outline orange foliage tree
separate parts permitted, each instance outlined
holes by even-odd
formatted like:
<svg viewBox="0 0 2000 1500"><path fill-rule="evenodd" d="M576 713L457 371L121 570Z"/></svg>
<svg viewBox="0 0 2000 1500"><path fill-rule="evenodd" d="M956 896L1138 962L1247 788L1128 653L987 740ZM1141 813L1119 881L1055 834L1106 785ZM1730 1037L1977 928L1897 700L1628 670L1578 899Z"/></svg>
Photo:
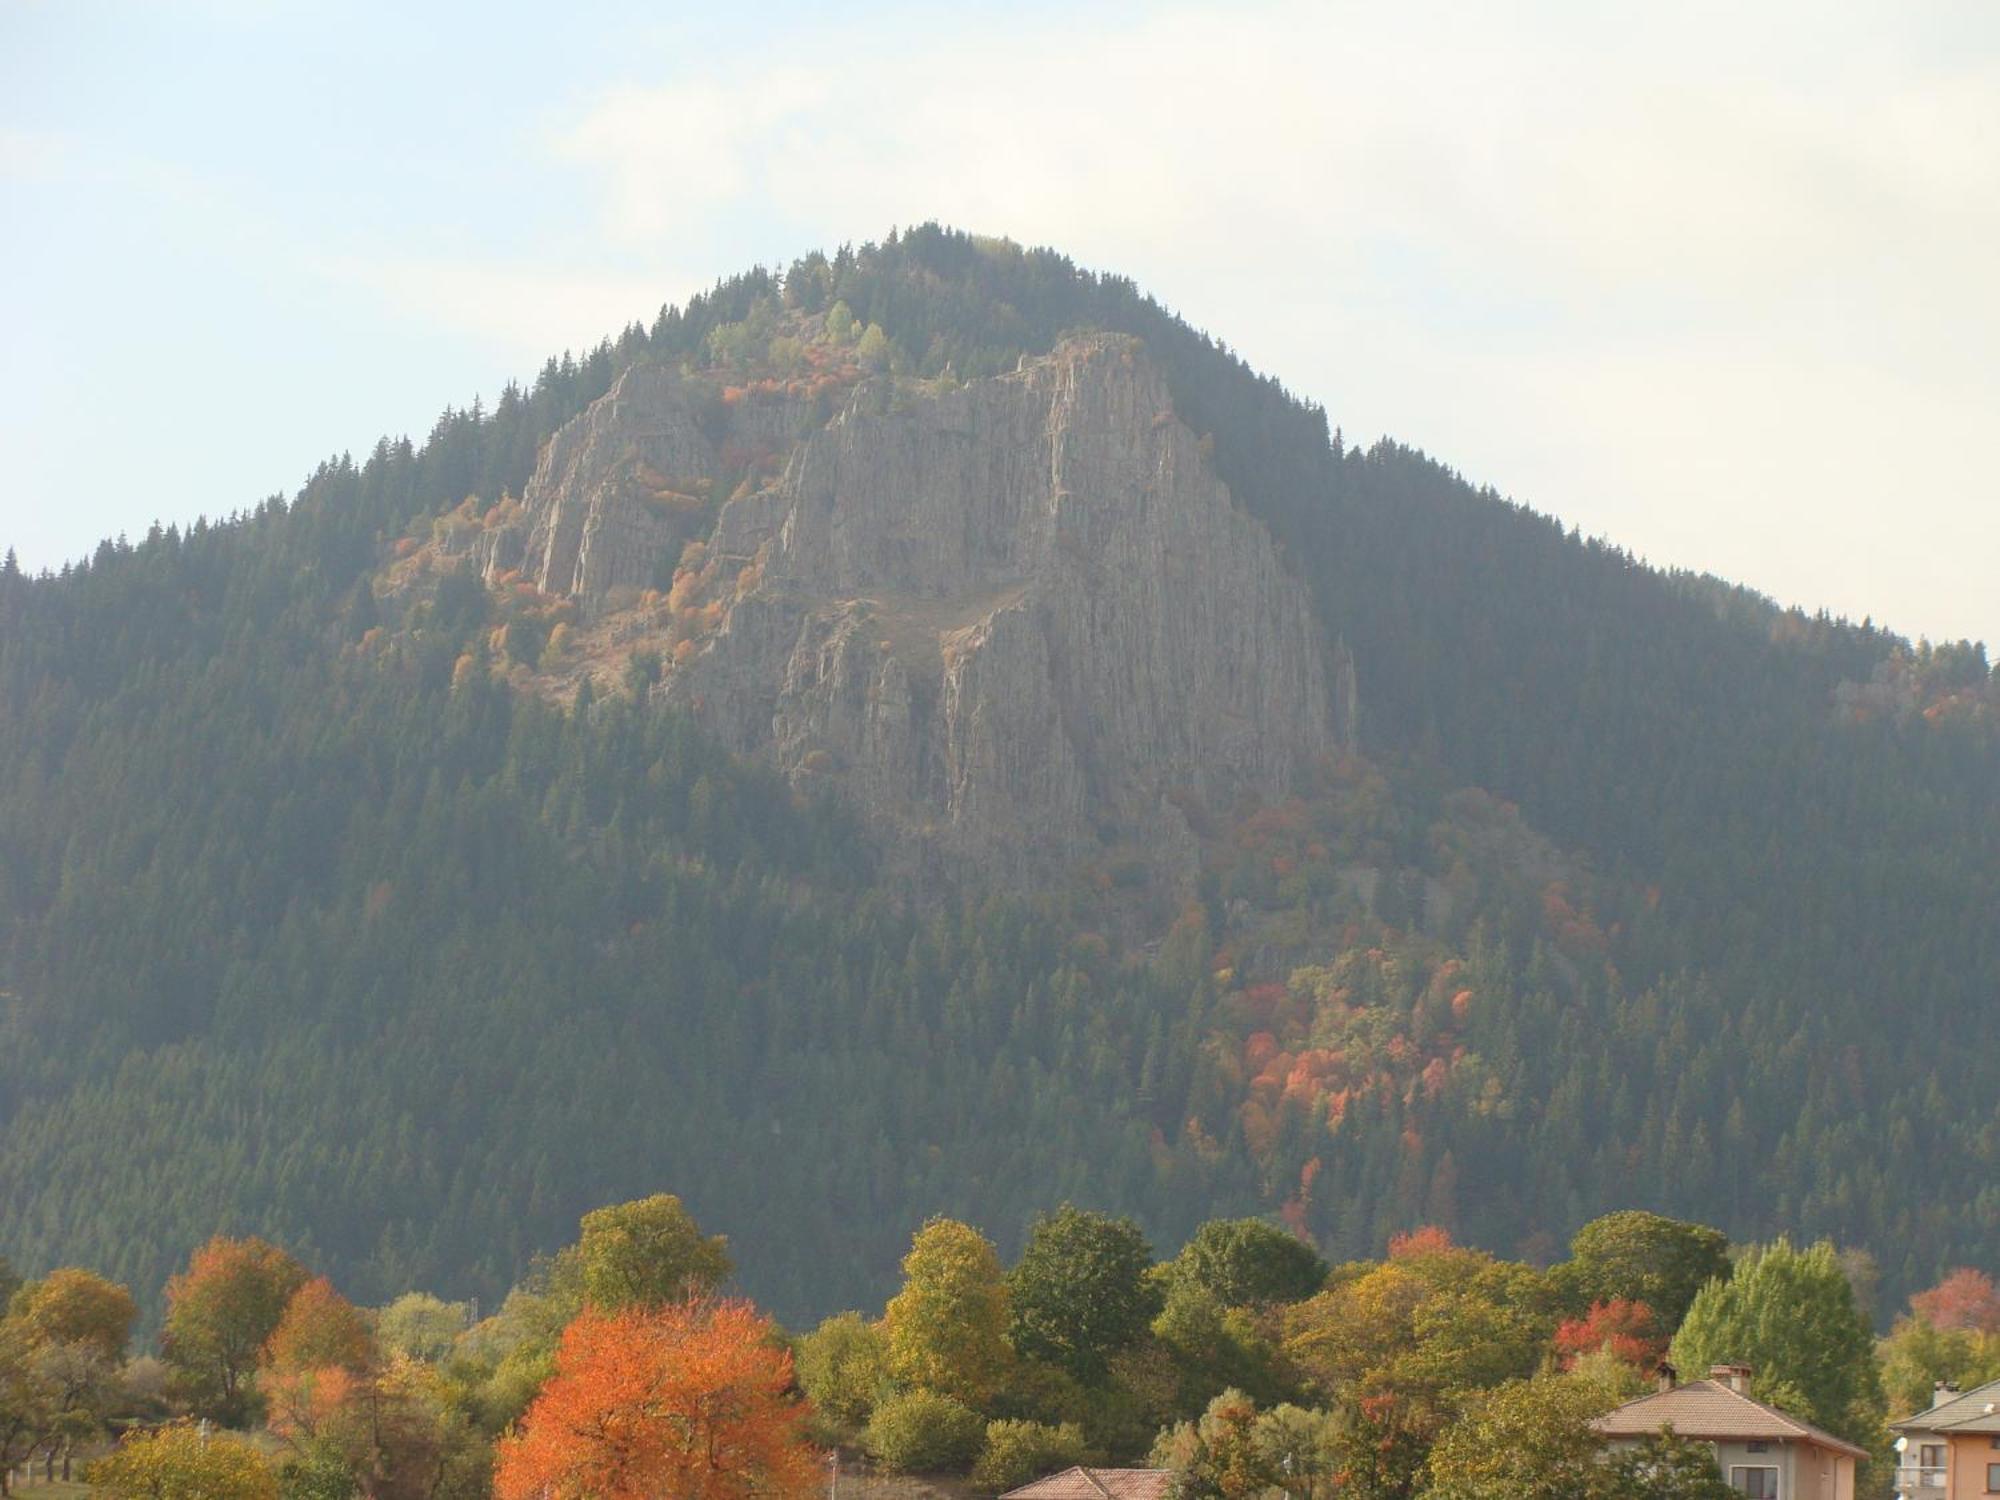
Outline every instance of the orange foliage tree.
<svg viewBox="0 0 2000 1500"><path fill-rule="evenodd" d="M772 1324L744 1300L690 1301L657 1308L632 1307L616 1313L584 1312L564 1330L553 1375L525 1414L519 1430L500 1444L493 1488L497 1500L644 1500L667 1494L682 1500L740 1500L807 1496L814 1491L815 1456L801 1436L806 1407L791 1396L792 1357L776 1343Z"/></svg>
<svg viewBox="0 0 2000 1500"><path fill-rule="evenodd" d="M372 1332L360 1312L334 1289L328 1277L320 1276L304 1284L292 1296L264 1351L264 1362L277 1371L300 1371L337 1367L353 1371L365 1370L375 1362L376 1352Z"/></svg>
<svg viewBox="0 0 2000 1500"><path fill-rule="evenodd" d="M275 1330L294 1293L308 1278L306 1270L286 1252L258 1238L233 1239L217 1236L194 1253L187 1271L171 1279L166 1290L168 1307L163 1331L162 1348L181 1388L199 1414L239 1423L249 1415L250 1380L265 1345Z"/></svg>
<svg viewBox="0 0 2000 1500"><path fill-rule="evenodd" d="M1388 1259L1395 1261L1447 1254L1457 1249L1449 1232L1438 1225L1424 1225L1408 1232L1392 1234L1388 1242Z"/></svg>

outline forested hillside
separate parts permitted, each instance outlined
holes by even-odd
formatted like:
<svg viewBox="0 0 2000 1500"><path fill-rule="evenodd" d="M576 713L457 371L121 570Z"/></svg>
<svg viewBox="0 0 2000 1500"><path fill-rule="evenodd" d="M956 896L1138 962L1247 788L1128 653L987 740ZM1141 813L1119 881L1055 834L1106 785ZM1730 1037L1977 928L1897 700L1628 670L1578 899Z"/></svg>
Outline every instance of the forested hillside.
<svg viewBox="0 0 2000 1500"><path fill-rule="evenodd" d="M2000 1057L1989 1031L2000 982L2000 687L1979 648L1914 646L1883 630L1789 613L1713 580L1659 574L1393 445L1349 450L1313 410L1120 282L1061 259L928 227L865 249L744 276L431 432L325 465L297 495L223 522L109 544L57 578L0 577L0 1249L27 1270L73 1261L150 1289L213 1232L263 1233L301 1251L363 1301L415 1287L495 1298L590 1205L670 1186L735 1246L742 1285L790 1320L880 1300L912 1228L937 1212L979 1221L1012 1253L1036 1210L1066 1198L1135 1216L1166 1245L1216 1214L1277 1211L1334 1259L1379 1253L1391 1233L1431 1222L1498 1251L1536 1256L1600 1210L1625 1205L1872 1249L1897 1294L2000 1255ZM1008 370L1080 327L1139 337L1237 498L1269 527L1357 676L1361 752L1315 768L1288 799L1208 811L1199 897L1163 919L1131 908L1116 864L1046 888L914 892L890 878L854 810L724 754L697 721L648 692L660 663L636 652L616 685L560 702L524 689L507 603L464 568L393 587L388 574L448 521L520 495L544 442L640 360L704 369L839 303L889 381L961 381Z"/></svg>

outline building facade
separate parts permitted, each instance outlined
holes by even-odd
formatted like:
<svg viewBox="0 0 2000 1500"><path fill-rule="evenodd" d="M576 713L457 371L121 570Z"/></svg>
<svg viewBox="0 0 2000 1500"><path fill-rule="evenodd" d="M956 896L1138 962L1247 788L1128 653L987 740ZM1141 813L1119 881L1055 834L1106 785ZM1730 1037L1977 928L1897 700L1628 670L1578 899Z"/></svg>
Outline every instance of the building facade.
<svg viewBox="0 0 2000 1500"><path fill-rule="evenodd" d="M1988 1496L2000 1497L2000 1380L1964 1392L1942 1383L1935 1390L1931 1408L1890 1425L1897 1436L1897 1493L1905 1500L1984 1500Z"/></svg>
<svg viewBox="0 0 2000 1500"><path fill-rule="evenodd" d="M1748 1395L1750 1368L1738 1365L1713 1366L1708 1378L1677 1385L1668 1371L1658 1392L1624 1404L1590 1424L1610 1450L1635 1447L1646 1438L1670 1429L1681 1438L1708 1443L1725 1478L1738 1493L1756 1500L1854 1500L1857 1464L1867 1457L1865 1450Z"/></svg>

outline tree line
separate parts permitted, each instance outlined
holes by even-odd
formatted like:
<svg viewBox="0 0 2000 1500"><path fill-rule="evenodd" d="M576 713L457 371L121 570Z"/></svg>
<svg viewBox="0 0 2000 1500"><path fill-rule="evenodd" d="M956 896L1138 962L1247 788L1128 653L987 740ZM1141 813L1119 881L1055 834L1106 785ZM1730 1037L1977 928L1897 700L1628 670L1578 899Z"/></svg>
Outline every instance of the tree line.
<svg viewBox="0 0 2000 1500"><path fill-rule="evenodd" d="M212 1238L168 1281L158 1354L130 1354L138 1304L127 1289L79 1267L11 1285L0 1329L0 1487L24 1464L81 1476L111 1497L197 1492L209 1500L531 1500L546 1495L723 1497L816 1494L829 1462L918 1475L957 1474L988 1495L1075 1463L1164 1467L1184 1500L1493 1500L1580 1495L1631 1500L1719 1500L1730 1493L1706 1447L1669 1436L1607 1462L1587 1423L1650 1385L1663 1359L1691 1378L1717 1362L1754 1366L1753 1394L1874 1452L1863 1495L1888 1483L1886 1419L1927 1406L1933 1380L1971 1384L2000 1375L2000 1298L1986 1274L1963 1267L1913 1299L1889 1336L1875 1341L1863 1313L1870 1267L1827 1243L1734 1245L1717 1229L1634 1210L1589 1222L1554 1265L1536 1267L1461 1246L1433 1225L1397 1238L1385 1258L1328 1265L1307 1242L1265 1218L1211 1219L1162 1260L1133 1219L1065 1204L1039 1216L1013 1264L971 1223L934 1217L912 1236L897 1288L876 1316L848 1311L791 1334L734 1289L732 1248L665 1193L587 1212L573 1241L535 1267L488 1316L422 1291L359 1307L293 1254L260 1238Z"/></svg>

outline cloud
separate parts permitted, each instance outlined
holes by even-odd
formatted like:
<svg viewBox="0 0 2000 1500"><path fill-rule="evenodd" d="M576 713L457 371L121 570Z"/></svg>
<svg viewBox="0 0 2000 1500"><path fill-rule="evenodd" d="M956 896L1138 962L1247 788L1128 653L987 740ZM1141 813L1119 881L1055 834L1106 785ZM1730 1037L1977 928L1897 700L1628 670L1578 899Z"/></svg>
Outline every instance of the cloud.
<svg viewBox="0 0 2000 1500"><path fill-rule="evenodd" d="M783 227L800 249L931 218L1065 249L1087 263L1128 273L1298 389L1322 399L1353 436L1392 432L1668 563L1725 567L1781 596L1891 614L1932 630L1998 631L1985 581L1968 561L1940 602L1933 568L1909 565L1924 587L1887 577L1880 516L1885 489L1921 487L1958 545L2000 553L1990 485L1966 462L2000 397L1990 351L2000 339L2000 283L1988 265L2000 235L2000 8L1946 36L1909 6L1858 0L1835 17L1802 0L1752 8L1704 0L1642 16L1576 4L1388 6L1267 1L1070 17L1060 25L964 19L920 30L854 19L778 43L745 89L671 75L601 94L559 133L555 149L601 183L603 233L622 246L664 245L730 216Z"/></svg>
<svg viewBox="0 0 2000 1500"><path fill-rule="evenodd" d="M550 145L558 158L607 169L613 188L607 228L623 243L652 244L670 237L678 226L726 204L770 188L773 162L791 123L826 108L830 91L821 77L801 67L777 67L729 84L699 81L668 89L613 88L578 122L556 134Z"/></svg>

